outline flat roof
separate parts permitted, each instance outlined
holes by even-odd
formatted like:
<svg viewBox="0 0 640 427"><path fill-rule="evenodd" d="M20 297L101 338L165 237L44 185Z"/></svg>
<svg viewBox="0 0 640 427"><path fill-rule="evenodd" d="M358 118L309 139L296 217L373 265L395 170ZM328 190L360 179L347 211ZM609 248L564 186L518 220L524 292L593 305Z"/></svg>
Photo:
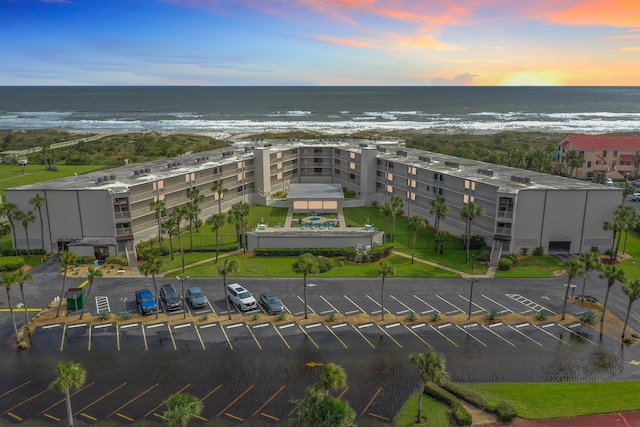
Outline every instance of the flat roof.
<svg viewBox="0 0 640 427"><path fill-rule="evenodd" d="M296 200L323 199L321 200L342 200L344 197L341 184L331 184L327 183L319 184L308 183L302 184L290 183L288 192L287 199Z"/></svg>

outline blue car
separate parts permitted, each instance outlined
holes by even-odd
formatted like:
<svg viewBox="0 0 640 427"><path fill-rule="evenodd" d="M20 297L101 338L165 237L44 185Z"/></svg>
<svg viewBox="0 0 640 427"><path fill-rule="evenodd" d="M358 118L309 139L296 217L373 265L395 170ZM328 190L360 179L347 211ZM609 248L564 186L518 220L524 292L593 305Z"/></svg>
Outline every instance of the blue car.
<svg viewBox="0 0 640 427"><path fill-rule="evenodd" d="M140 314L145 315L151 314L157 312L157 302L155 297L152 292L147 289L135 291L136 300Z"/></svg>
<svg viewBox="0 0 640 427"><path fill-rule="evenodd" d="M205 308L207 304L207 300L205 296L202 292L199 287L190 287L187 291L186 298L189 302L192 308L196 309Z"/></svg>

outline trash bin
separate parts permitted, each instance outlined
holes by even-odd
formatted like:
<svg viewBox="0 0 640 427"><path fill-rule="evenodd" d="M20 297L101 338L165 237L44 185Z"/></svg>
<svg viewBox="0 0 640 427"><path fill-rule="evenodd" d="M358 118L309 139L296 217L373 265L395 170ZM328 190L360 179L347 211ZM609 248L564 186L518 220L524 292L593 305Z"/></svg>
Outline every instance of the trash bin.
<svg viewBox="0 0 640 427"><path fill-rule="evenodd" d="M81 288L69 288L65 296L67 303L67 310L78 310L83 308L86 302L86 292Z"/></svg>

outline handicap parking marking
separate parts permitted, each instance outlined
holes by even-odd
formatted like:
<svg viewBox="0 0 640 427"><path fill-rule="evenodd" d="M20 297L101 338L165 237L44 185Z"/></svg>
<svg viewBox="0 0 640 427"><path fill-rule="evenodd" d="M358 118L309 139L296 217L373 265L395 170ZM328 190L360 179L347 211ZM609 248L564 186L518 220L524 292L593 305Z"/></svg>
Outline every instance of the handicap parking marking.
<svg viewBox="0 0 640 427"><path fill-rule="evenodd" d="M429 309L420 311L421 316L422 315L435 313L440 314L440 312L434 307L428 303L428 302L414 294L413 297L428 307L428 308Z"/></svg>
<svg viewBox="0 0 640 427"><path fill-rule="evenodd" d="M456 305L437 294L435 296L442 301L446 303L455 309L455 310L445 312L445 314L449 315L460 312L462 313L466 312L465 311L458 307Z"/></svg>
<svg viewBox="0 0 640 427"><path fill-rule="evenodd" d="M109 323L107 324L93 325L89 331L89 338L88 351L90 351L94 348L104 345L105 348L117 348L117 325L114 323Z"/></svg>
<svg viewBox="0 0 640 427"><path fill-rule="evenodd" d="M522 314L526 314L532 312L538 313L543 311L549 315L553 315L558 314L553 311L519 294L506 294L506 296L528 308L529 309L519 313Z"/></svg>
<svg viewBox="0 0 640 427"><path fill-rule="evenodd" d="M498 314L501 315L511 313L514 311L510 309L504 305L494 299L483 294L481 294L481 296L489 301L494 304L500 306L501 310L498 310Z"/></svg>
<svg viewBox="0 0 640 427"><path fill-rule="evenodd" d="M470 330L468 329L473 329L477 328L480 329L480 325L478 323L474 322L470 324L459 325L455 325L457 328L473 339L484 347L486 348L487 344L482 341L474 335L468 331Z"/></svg>

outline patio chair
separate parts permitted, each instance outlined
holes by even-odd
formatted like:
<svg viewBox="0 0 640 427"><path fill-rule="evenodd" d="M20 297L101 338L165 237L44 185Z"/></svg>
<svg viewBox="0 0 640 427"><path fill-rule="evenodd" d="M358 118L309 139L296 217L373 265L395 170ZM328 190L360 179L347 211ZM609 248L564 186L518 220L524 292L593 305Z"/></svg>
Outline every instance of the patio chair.
<svg viewBox="0 0 640 427"><path fill-rule="evenodd" d="M301 221L300 225L302 229L306 229L307 228L306 223L302 222Z"/></svg>
<svg viewBox="0 0 640 427"><path fill-rule="evenodd" d="M316 229L316 224L314 221L312 224L311 222L311 227L312 229Z"/></svg>

